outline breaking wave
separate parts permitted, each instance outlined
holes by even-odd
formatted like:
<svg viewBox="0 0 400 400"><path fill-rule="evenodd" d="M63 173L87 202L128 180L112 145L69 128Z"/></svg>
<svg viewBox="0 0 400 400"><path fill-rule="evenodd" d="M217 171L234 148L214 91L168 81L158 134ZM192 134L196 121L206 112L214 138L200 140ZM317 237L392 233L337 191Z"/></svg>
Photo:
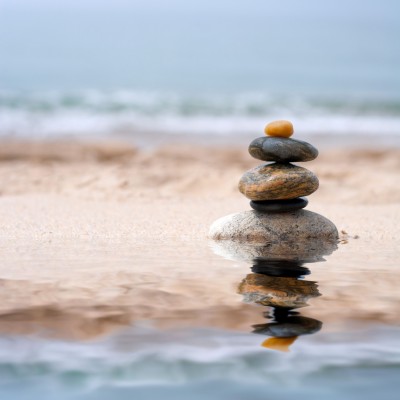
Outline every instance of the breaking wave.
<svg viewBox="0 0 400 400"><path fill-rule="evenodd" d="M291 96L274 96L262 93L243 93L228 95L180 95L172 93L140 92L125 90L105 91L91 90L73 92L32 92L0 91L0 136L47 137L69 135L80 135L97 136L115 134L131 135L136 133L159 132L171 134L196 135L209 134L218 135L255 133L260 131L267 120L283 118L293 120L297 132L308 134L359 134L400 135L400 101L393 99L379 100L363 99L343 99Z"/></svg>

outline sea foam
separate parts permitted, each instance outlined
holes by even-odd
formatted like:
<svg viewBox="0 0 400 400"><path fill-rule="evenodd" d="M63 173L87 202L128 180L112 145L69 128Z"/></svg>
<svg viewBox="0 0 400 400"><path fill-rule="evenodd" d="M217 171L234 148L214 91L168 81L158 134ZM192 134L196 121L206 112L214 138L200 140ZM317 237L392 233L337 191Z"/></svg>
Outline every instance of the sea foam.
<svg viewBox="0 0 400 400"><path fill-rule="evenodd" d="M350 133L357 135L400 135L400 101L393 99L379 100L365 99L342 99L314 97L284 96L275 96L263 93L252 93L187 95L172 93L143 92L128 90L103 91L95 90L83 90L74 92L28 92L0 91L0 135L23 137L94 136L117 134L127 135L150 132L187 135L240 135L260 132L267 121L284 118L294 121L296 133L311 135L344 135Z"/></svg>

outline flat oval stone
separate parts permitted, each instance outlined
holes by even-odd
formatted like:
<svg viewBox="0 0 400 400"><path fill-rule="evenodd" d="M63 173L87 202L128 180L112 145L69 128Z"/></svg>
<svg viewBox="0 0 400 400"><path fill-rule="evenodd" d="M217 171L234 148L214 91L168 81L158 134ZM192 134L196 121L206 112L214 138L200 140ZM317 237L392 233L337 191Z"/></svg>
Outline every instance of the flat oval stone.
<svg viewBox="0 0 400 400"><path fill-rule="evenodd" d="M282 120L278 120L270 123L266 125L264 131L266 135L280 137L284 137L288 138L292 135L294 131L292 123L290 121Z"/></svg>
<svg viewBox="0 0 400 400"><path fill-rule="evenodd" d="M284 200L276 200L254 201L250 201L250 205L253 209L257 211L264 212L277 213L288 212L304 208L308 205L308 200L305 198L299 197L294 199Z"/></svg>
<svg viewBox="0 0 400 400"><path fill-rule="evenodd" d="M285 162L302 162L314 160L318 155L318 151L315 147L308 143L303 141L293 139L276 137L261 137L254 140L250 143L248 151L252 157L258 159L266 161Z"/></svg>
<svg viewBox="0 0 400 400"><path fill-rule="evenodd" d="M239 181L239 188L240 192L250 199L255 201L264 200L279 200L292 199L303 196L309 195L318 189L319 183L318 178L310 171L304 168L288 164L283 164L275 163L273 164L261 165L246 172Z"/></svg>

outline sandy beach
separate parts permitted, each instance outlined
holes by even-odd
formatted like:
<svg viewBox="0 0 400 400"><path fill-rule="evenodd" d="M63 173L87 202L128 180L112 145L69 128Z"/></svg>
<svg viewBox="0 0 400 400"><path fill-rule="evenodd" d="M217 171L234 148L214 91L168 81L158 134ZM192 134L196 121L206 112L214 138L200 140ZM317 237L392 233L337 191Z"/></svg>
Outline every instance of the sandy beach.
<svg viewBox="0 0 400 400"><path fill-rule="evenodd" d="M159 326L184 323L247 330L252 323L261 323L262 316L259 308L242 303L236 287L249 271L245 265L220 258L212 253L206 238L209 226L216 219L227 214L248 209L248 201L237 191L237 183L242 173L258 163L249 156L245 146L226 148L192 144L168 146L145 150L120 142L81 143L77 142L7 142L1 144L0 159L1 194L0 203L1 224L0 228L2 263L0 268L2 292L0 331L26 334L38 330L69 338L89 339L140 320L159 319ZM371 319L388 323L399 323L397 310L400 295L396 295L400 275L396 267L400 242L400 189L396 183L400 177L400 149L354 149L334 148L326 150L306 167L316 173L320 180L320 189L310 197L308 209L322 214L334 222L340 231L341 243L324 267L314 271L310 279L318 281L323 296L312 301L305 315L331 321L334 325ZM347 287L340 287L342 274L346 275Z"/></svg>
<svg viewBox="0 0 400 400"><path fill-rule="evenodd" d="M247 200L237 191L237 182L244 171L260 163L248 156L246 146L228 148L185 145L166 146L146 151L121 142L101 142L96 144L72 142L7 142L1 144L0 155L1 199L1 220L0 235L4 238L68 238L73 237L148 238L183 237L189 239L205 237L212 221L220 216L250 208ZM306 167L316 173L320 181L320 189L309 198L309 209L323 214L334 221L340 231L344 230L350 235L357 235L364 240L397 242L400 229L397 220L399 215L400 189L396 184L400 176L400 149L352 149L336 148L325 151L314 161L307 163Z"/></svg>

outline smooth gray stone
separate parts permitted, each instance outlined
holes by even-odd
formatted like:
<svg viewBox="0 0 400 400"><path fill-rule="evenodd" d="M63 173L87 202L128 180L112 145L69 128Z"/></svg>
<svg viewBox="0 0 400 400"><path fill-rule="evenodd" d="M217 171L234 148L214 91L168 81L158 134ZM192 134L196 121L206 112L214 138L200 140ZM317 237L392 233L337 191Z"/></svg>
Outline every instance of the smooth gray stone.
<svg viewBox="0 0 400 400"><path fill-rule="evenodd" d="M318 150L309 143L295 139L274 137L264 136L266 137L261 137L254 140L250 143L248 151L253 158L266 161L285 162L302 162L314 160L318 155Z"/></svg>
<svg viewBox="0 0 400 400"><path fill-rule="evenodd" d="M280 213L293 211L301 209L306 207L308 203L307 199L303 197L293 198L295 199L283 200L276 200L254 201L250 201L250 206L255 210L261 212L271 212Z"/></svg>
<svg viewBox="0 0 400 400"><path fill-rule="evenodd" d="M213 239L212 246L214 252L226 258L238 261L252 262L256 260L280 259L289 261L310 262L322 261L324 255L329 255L336 249L339 235L336 227L331 221L319 214L305 210L301 210L285 213L263 213L250 210L221 217L211 225L208 236Z"/></svg>

